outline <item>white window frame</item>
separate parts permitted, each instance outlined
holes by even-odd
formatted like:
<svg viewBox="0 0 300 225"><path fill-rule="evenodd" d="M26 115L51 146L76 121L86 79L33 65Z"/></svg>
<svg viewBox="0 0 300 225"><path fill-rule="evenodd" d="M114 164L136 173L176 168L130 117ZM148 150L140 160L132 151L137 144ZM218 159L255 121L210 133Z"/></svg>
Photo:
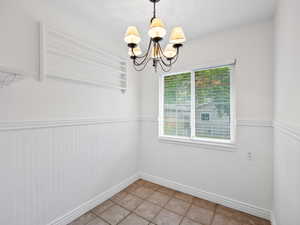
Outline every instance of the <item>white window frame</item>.
<svg viewBox="0 0 300 225"><path fill-rule="evenodd" d="M193 145L202 145L216 147L221 150L227 150L232 151L232 149L235 149L236 139L236 106L235 81L234 77L236 60L235 62L223 64L216 64L213 66L208 66L196 67L197 69L190 70L186 71L181 71L173 73L162 74L159 79L159 110L158 127L159 139L162 141L184 144ZM226 66L231 67L230 80L230 130L231 136L229 140L218 139L210 138L200 138L195 136L195 72L210 69L224 67ZM191 133L191 137L185 137L165 135L164 132L164 78L167 76L177 75L183 73L191 73Z"/></svg>

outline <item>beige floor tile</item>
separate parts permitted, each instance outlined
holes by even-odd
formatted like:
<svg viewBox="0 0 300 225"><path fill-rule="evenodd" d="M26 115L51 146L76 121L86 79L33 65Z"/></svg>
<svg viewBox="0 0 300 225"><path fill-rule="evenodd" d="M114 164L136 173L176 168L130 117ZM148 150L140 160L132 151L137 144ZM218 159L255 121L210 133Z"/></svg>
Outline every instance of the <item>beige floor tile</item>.
<svg viewBox="0 0 300 225"><path fill-rule="evenodd" d="M140 179L136 181L132 184L143 185L147 182L145 180L141 179Z"/></svg>
<svg viewBox="0 0 300 225"><path fill-rule="evenodd" d="M115 225L127 216L130 212L127 210L117 205L114 205L103 212L100 216L103 219L108 222L112 225Z"/></svg>
<svg viewBox="0 0 300 225"><path fill-rule="evenodd" d="M99 215L105 210L115 204L110 200L108 200L104 202L93 209L92 208L92 212L96 214L97 215Z"/></svg>
<svg viewBox="0 0 300 225"><path fill-rule="evenodd" d="M188 218L200 223L204 225L210 225L211 222L214 214L214 211L213 211L203 208L193 205L192 205L187 214L187 216Z"/></svg>
<svg viewBox="0 0 300 225"><path fill-rule="evenodd" d="M95 215L89 212L81 216L69 224L70 225L85 225L95 219L96 217Z"/></svg>
<svg viewBox="0 0 300 225"><path fill-rule="evenodd" d="M103 219L97 218L93 220L86 225L109 225L109 224L102 220Z"/></svg>
<svg viewBox="0 0 300 225"><path fill-rule="evenodd" d="M158 213L161 209L162 208L154 204L147 201L144 201L135 211L135 213L142 217L147 219L151 221Z"/></svg>
<svg viewBox="0 0 300 225"><path fill-rule="evenodd" d="M156 191L162 192L160 193L166 194L172 196L175 194L175 191L169 188L165 187L161 187Z"/></svg>
<svg viewBox="0 0 300 225"><path fill-rule="evenodd" d="M190 205L190 203L184 201L176 198L172 198L165 206L165 208L176 213L181 215L185 215L185 214L188 209Z"/></svg>
<svg viewBox="0 0 300 225"><path fill-rule="evenodd" d="M204 208L214 211L216 207L216 204L206 200L195 197L193 199L193 204L202 208Z"/></svg>
<svg viewBox="0 0 300 225"><path fill-rule="evenodd" d="M153 221L149 225L177 225L182 221L180 225L266 225L271 225L269 221L223 206L183 193L158 185L141 179L130 185L124 190L118 193L109 200L104 202L89 212L83 215L69 224L70 225L144 225L148 225L148 221ZM186 214L186 217L182 220L182 215ZM130 211L135 211L131 215ZM165 206L165 209L160 208ZM100 217L98 219L96 215ZM121 205L116 205L116 203Z"/></svg>
<svg viewBox="0 0 300 225"><path fill-rule="evenodd" d="M131 193L139 197L144 199L148 197L154 193L155 192L151 189L141 186L142 187L140 187L134 192Z"/></svg>
<svg viewBox="0 0 300 225"><path fill-rule="evenodd" d="M143 186L147 188L149 188L155 190L159 189L161 186L157 184L150 182L146 181L144 185Z"/></svg>
<svg viewBox="0 0 300 225"><path fill-rule="evenodd" d="M164 209L154 218L153 222L158 225L179 225L180 221L182 220L182 216L180 216L174 213Z"/></svg>
<svg viewBox="0 0 300 225"><path fill-rule="evenodd" d="M185 217L180 225L201 225L201 224L191 220Z"/></svg>
<svg viewBox="0 0 300 225"><path fill-rule="evenodd" d="M149 223L148 221L142 218L135 214L132 214L130 215L121 222L120 225L148 225Z"/></svg>
<svg viewBox="0 0 300 225"><path fill-rule="evenodd" d="M244 213L240 213L239 217L239 221L243 222L243 225L245 224L246 225L264 225L268 224L268 221L264 219Z"/></svg>
<svg viewBox="0 0 300 225"><path fill-rule="evenodd" d="M151 196L146 199L146 200L158 205L162 207L166 205L166 204L170 199L171 197L167 195L163 194L160 192L155 192L155 193L151 195Z"/></svg>
<svg viewBox="0 0 300 225"><path fill-rule="evenodd" d="M222 215L229 217L231 217L235 215L240 213L239 211L226 207L221 205L217 205L216 209L216 213Z"/></svg>
<svg viewBox="0 0 300 225"><path fill-rule="evenodd" d="M194 197L190 195L180 192L175 192L175 195L173 195L177 198L185 201L191 203Z"/></svg>
<svg viewBox="0 0 300 225"><path fill-rule="evenodd" d="M113 202L118 202L125 198L128 194L128 193L124 191L120 191L120 192L113 196L111 199Z"/></svg>
<svg viewBox="0 0 300 225"><path fill-rule="evenodd" d="M271 221L265 221L265 225L271 225Z"/></svg>
<svg viewBox="0 0 300 225"><path fill-rule="evenodd" d="M137 184L133 184L129 185L126 189L123 190L129 193L133 193L141 186Z"/></svg>
<svg viewBox="0 0 300 225"><path fill-rule="evenodd" d="M242 222L237 220L233 217L228 217L224 215L220 214L216 214L213 219L212 225L245 225Z"/></svg>
<svg viewBox="0 0 300 225"><path fill-rule="evenodd" d="M125 198L118 202L118 204L119 204L125 208L131 211L135 210L143 201L143 200L131 194L128 194Z"/></svg>

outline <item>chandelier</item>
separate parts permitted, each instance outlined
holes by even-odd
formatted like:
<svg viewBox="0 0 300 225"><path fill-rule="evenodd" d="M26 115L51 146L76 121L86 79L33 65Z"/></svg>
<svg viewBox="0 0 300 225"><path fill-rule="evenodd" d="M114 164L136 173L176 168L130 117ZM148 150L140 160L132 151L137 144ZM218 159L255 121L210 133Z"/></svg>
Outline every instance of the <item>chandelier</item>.
<svg viewBox="0 0 300 225"><path fill-rule="evenodd" d="M150 0L153 4L153 16L150 21L150 28L148 32L150 39L146 53L143 56L140 46L139 48L139 43L141 40L138 30L135 26L128 26L124 39L128 46L128 54L132 60L134 68L138 71L142 71L151 60L152 64L156 72L159 66L164 72L170 71L172 66L178 59L179 51L186 39L183 31L181 27L176 27L172 30L169 42L163 51L160 43L163 39L166 34L166 30L163 23L160 19L156 17L156 3L161 0Z"/></svg>

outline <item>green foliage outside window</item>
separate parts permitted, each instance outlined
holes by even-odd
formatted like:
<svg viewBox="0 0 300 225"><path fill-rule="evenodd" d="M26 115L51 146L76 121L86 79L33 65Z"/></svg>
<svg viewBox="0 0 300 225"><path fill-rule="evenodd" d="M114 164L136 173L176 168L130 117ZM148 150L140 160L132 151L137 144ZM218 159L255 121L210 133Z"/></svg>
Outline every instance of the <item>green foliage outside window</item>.
<svg viewBox="0 0 300 225"><path fill-rule="evenodd" d="M195 133L196 137L207 138L230 139L230 81L231 67L227 66L214 68L197 71L195 73L195 102L191 102L191 77L192 73L183 73L164 77L164 135L191 137L191 104L195 104ZM203 116L205 113L209 116L207 118Z"/></svg>
<svg viewBox="0 0 300 225"><path fill-rule="evenodd" d="M165 88L164 97L164 103L167 104L190 104L191 89L190 84L191 74L189 73L184 73L182 74L167 76L164 79L164 90Z"/></svg>
<svg viewBox="0 0 300 225"><path fill-rule="evenodd" d="M164 79L164 134L174 136L190 136L190 115L191 93L191 73L183 73L181 74L166 76Z"/></svg>
<svg viewBox="0 0 300 225"><path fill-rule="evenodd" d="M218 111L219 117L223 117L225 115L230 116L230 67L222 67L220 68L208 69L195 72L195 93L196 105L199 105L210 102L213 102Z"/></svg>

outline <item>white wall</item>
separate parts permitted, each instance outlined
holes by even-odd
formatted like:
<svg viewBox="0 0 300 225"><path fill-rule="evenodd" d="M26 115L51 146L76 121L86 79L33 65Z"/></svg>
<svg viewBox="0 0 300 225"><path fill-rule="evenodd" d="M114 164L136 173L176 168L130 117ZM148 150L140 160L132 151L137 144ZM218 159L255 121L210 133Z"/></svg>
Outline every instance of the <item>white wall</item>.
<svg viewBox="0 0 300 225"><path fill-rule="evenodd" d="M137 171L136 161L140 161L139 168L142 172L171 180L248 204L263 208L262 213L266 213L271 208L272 174L272 129L270 125L272 118L272 25L270 21L233 30L210 35L199 40L187 42L179 62L173 71L180 71L204 63L221 59L238 58L236 78L237 86L237 113L239 121L237 151L230 152L159 142L157 138L157 125L156 121L158 109L158 75L151 72L140 74L129 71L129 90L124 94L115 90L65 82L50 79L42 83L38 82L35 76L0 90L0 172L1 179L0 204L0 224L19 225L45 225L65 214L131 176ZM34 73L38 73L38 21L42 21L89 40L116 54L122 54L127 51L110 42L110 36L103 36L98 27L91 27L89 22L51 5L51 1L26 0L1 0L0 5L0 24L1 28L0 43L0 64L14 67ZM143 118L150 118L139 125L136 120L140 110ZM253 161L247 161L247 152L253 152ZM137 160L137 146L138 142L140 147ZM12 130L15 125L18 129Z"/></svg>
<svg viewBox="0 0 300 225"><path fill-rule="evenodd" d="M137 172L136 157L138 138L138 86L139 80L136 73L129 71L128 91L124 94L117 90L72 83L49 79L41 83L37 80L37 76L33 76L0 90L0 175L1 179L0 204L0 224L19 225L45 225L69 212L89 200L123 181ZM81 38L94 42L104 49L118 55L127 50L112 44L109 36L103 36L98 27L91 27L89 23L78 17L51 5L55 1L23 0L1 0L0 5L0 25L1 29L0 42L0 64L17 68L34 73L38 73L38 48L39 44L38 21L42 21ZM15 126L23 126L23 129L10 130Z"/></svg>
<svg viewBox="0 0 300 225"><path fill-rule="evenodd" d="M300 125L300 103L299 105L300 91L299 87L300 79L299 73L300 43L300 30L299 26L300 16L299 12L300 8L300 2L296 0L279 0L278 2L275 26L276 30L275 36L276 40L275 45L276 50L275 67L275 97L274 118L275 122L274 137L274 201L273 205L274 213L274 217L277 225L294 225L300 223L300 217L299 213L300 207Z"/></svg>
<svg viewBox="0 0 300 225"><path fill-rule="evenodd" d="M121 115L124 117L137 116L138 110L138 98L136 86L138 82L138 76L133 72L129 70L130 77L128 93L123 94L111 89L106 89L83 85L74 84L50 79L45 83L36 82L37 77L32 77L7 89L1 89L0 102L1 106L7 110L0 110L0 120L6 120L57 119L68 117L118 117ZM67 11L61 11L56 7L51 5L51 1L42 2L37 0L2 0L0 3L0 25L2 29L0 40L0 65L4 65L18 68L22 70L34 73L38 73L39 62L38 57L39 52L38 27L38 22L41 21L75 35L85 40L93 42L107 51L112 52L117 55L126 54L126 48L121 42L119 47L112 43L109 36L103 36L98 27L91 27L88 22L81 18L71 14Z"/></svg>
<svg viewBox="0 0 300 225"><path fill-rule="evenodd" d="M235 75L237 103L237 118L238 122L237 135L237 150L232 152L209 149L204 147L193 147L158 141L158 134L157 119L158 113L158 79L159 73L155 74L149 71L142 74L141 87L141 110L143 118L149 118L142 121L141 139L140 168L144 173L173 181L178 183L209 192L231 199L238 205L238 201L252 205L259 211L268 214L271 208L272 196L272 129L271 125L272 117L272 63L273 48L272 44L273 26L272 22L264 22L264 23L246 26L236 29L208 35L198 40L188 41L182 50L182 54L173 72L187 70L208 62L237 58L238 62ZM247 152L252 152L253 160L247 161Z"/></svg>

